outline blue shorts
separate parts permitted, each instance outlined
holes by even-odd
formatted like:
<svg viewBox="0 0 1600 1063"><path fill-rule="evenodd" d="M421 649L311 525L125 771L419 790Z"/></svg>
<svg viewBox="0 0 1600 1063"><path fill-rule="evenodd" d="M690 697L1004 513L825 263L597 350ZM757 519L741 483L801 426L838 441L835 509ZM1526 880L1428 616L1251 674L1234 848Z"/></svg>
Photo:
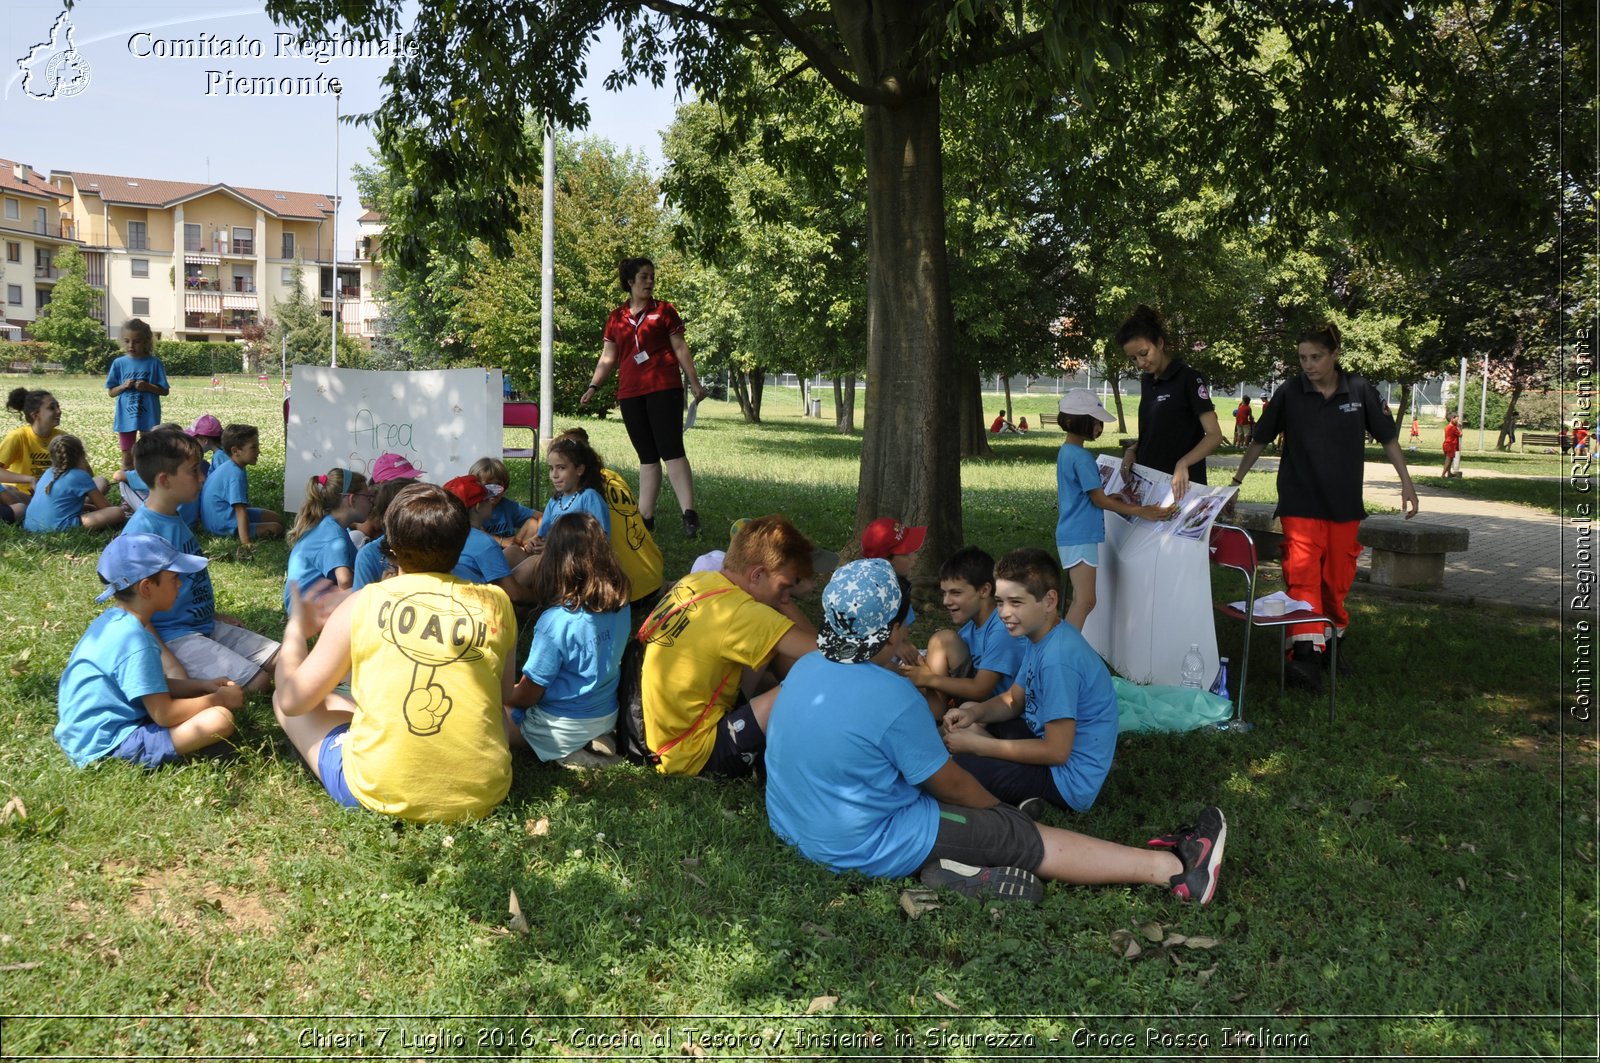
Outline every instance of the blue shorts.
<svg viewBox="0 0 1600 1063"><path fill-rule="evenodd" d="M1075 545L1066 545L1058 544L1058 550L1063 570L1069 570L1080 564L1086 564L1098 568L1100 544L1096 543Z"/></svg>
<svg viewBox="0 0 1600 1063"><path fill-rule="evenodd" d="M174 745L170 730L151 721L135 729L110 755L115 758L129 761L148 769L154 769L181 759Z"/></svg>
<svg viewBox="0 0 1600 1063"><path fill-rule="evenodd" d="M350 728L350 724L341 724L329 732L319 746L317 757L318 773L324 788L337 804L347 807L362 807L349 789L343 773L343 754L345 738Z"/></svg>

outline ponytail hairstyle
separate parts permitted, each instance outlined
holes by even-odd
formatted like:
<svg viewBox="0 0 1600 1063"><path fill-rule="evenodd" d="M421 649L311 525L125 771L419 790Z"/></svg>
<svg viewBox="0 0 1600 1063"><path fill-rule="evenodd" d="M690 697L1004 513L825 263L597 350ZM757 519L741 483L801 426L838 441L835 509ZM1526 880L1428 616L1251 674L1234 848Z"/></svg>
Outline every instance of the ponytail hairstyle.
<svg viewBox="0 0 1600 1063"><path fill-rule="evenodd" d="M656 266L651 259L647 257L624 258L619 264L618 271L621 289L631 294L631 286L639 270L647 266L654 270Z"/></svg>
<svg viewBox="0 0 1600 1063"><path fill-rule="evenodd" d="M31 425L40 410L52 396L51 392L44 390L31 390L24 387L17 387L8 394L7 407L18 412L27 423Z"/></svg>
<svg viewBox="0 0 1600 1063"><path fill-rule="evenodd" d="M338 509L345 495L365 490L367 477L341 467L333 467L326 474L309 477L306 489L306 497L286 538L291 546L302 536L317 526L323 518Z"/></svg>
<svg viewBox="0 0 1600 1063"><path fill-rule="evenodd" d="M603 494L604 477L603 479L604 464L600 456L586 441L580 440L569 434L554 439L548 449L547 454L560 454L575 466L581 466L584 470L579 482L579 490L592 489Z"/></svg>
<svg viewBox="0 0 1600 1063"><path fill-rule="evenodd" d="M1321 346L1335 356L1340 353L1342 342L1342 335L1338 326L1331 321L1326 321L1316 327L1302 331L1297 338L1297 344L1308 343L1313 343Z"/></svg>
<svg viewBox="0 0 1600 1063"><path fill-rule="evenodd" d="M1166 345L1168 338L1162 316L1158 311L1146 304L1141 303L1117 331L1113 340L1119 348L1134 340L1142 338L1153 344Z"/></svg>
<svg viewBox="0 0 1600 1063"><path fill-rule="evenodd" d="M587 430L581 426L575 426L565 430L555 438L569 438L590 446L594 454L596 462L603 468L605 463L603 457L597 450L593 450Z"/></svg>
<svg viewBox="0 0 1600 1063"><path fill-rule="evenodd" d="M46 494L52 494L54 486L67 471L86 465L87 459L85 447L79 438L70 434L63 434L52 438L48 448L48 454L51 470L53 474L52 482L46 487Z"/></svg>
<svg viewBox="0 0 1600 1063"><path fill-rule="evenodd" d="M605 531L591 514L580 512L567 515L556 521L545 538L545 546L539 564L535 569L531 588L535 601L544 607L562 607L594 613L612 612L627 603L629 585Z"/></svg>

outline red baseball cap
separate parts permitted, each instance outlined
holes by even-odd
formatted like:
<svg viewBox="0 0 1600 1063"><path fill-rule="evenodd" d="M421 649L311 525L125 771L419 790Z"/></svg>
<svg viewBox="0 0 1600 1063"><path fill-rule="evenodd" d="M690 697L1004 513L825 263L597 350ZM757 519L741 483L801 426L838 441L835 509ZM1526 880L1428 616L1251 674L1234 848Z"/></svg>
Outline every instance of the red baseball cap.
<svg viewBox="0 0 1600 1063"><path fill-rule="evenodd" d="M466 475L454 478L443 485L445 490L456 497L470 510L490 497L483 484L474 476Z"/></svg>
<svg viewBox="0 0 1600 1063"><path fill-rule="evenodd" d="M926 526L908 526L892 518L880 518L870 523L863 531L861 540L864 557L886 559L894 555L913 553L923 546L927 530Z"/></svg>

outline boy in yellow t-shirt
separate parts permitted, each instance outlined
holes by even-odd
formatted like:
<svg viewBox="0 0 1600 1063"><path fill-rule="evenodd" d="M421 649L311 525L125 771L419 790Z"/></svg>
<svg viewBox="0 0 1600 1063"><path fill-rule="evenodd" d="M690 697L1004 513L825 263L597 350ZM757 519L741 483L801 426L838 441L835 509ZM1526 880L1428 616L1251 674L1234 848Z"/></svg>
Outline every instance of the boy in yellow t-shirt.
<svg viewBox="0 0 1600 1063"><path fill-rule="evenodd" d="M645 644L642 685L645 736L658 772L697 775L703 772L736 777L760 771L766 725L778 687L748 696L741 685L746 674L769 671L780 680L797 658L816 649L816 630L789 598L792 590L812 575L812 543L787 520L775 515L752 520L733 538L721 570L693 573L678 582L661 600L638 633Z"/></svg>
<svg viewBox="0 0 1600 1063"><path fill-rule="evenodd" d="M302 599L293 588L290 615L279 657L274 711L286 734L336 802L418 821L451 821L481 817L498 805L509 791L512 764L500 706L510 697L517 669L506 667L515 650L516 627L510 600L498 586L470 583L451 575L470 527L465 508L440 486L417 483L402 489L385 514L385 536L399 575L344 596L334 591ZM352 675L348 696L336 688L346 673ZM320 630L320 637L308 655L305 643Z"/></svg>

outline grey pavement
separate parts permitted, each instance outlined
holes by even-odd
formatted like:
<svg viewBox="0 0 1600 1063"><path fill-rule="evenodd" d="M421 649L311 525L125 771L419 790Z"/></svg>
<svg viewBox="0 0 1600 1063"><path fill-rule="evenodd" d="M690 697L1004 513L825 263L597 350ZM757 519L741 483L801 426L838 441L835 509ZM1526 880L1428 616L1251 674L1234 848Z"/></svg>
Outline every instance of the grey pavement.
<svg viewBox="0 0 1600 1063"><path fill-rule="evenodd" d="M1463 527L1469 531L1469 550L1448 555L1441 597L1468 602L1488 602L1557 615L1563 606L1563 535L1568 537L1569 552L1575 533L1559 516L1530 507L1470 498L1445 490L1418 484L1419 512L1414 519ZM1388 463L1367 463L1364 467L1364 494L1368 505L1400 510L1399 477ZM1276 471L1276 459L1264 456L1252 471ZM1231 468L1238 464L1235 455L1222 455L1207 462ZM1508 475L1469 467L1466 475L1486 477ZM1362 555L1360 582L1371 567L1369 550ZM1427 476L1437 471L1417 464L1411 470Z"/></svg>

